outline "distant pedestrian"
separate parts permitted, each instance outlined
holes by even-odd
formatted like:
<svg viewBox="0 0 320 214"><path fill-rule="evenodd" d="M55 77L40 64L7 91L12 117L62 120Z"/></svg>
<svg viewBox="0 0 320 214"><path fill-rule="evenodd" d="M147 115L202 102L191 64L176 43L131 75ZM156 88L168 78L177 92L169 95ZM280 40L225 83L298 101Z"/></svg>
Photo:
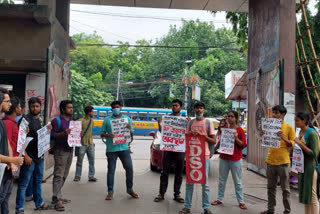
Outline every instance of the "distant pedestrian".
<svg viewBox="0 0 320 214"><path fill-rule="evenodd" d="M289 182L290 174L290 162L289 151L293 148L295 136L295 132L293 127L287 123L284 122L284 118L288 110L282 105L277 105L272 108L272 117L282 120L281 130L277 134L280 138L280 148L269 148L269 151L265 161L266 161L267 165L267 181L268 203L268 209L260 214L275 214L276 198L276 191L277 187L278 177L280 177L280 185L282 190L283 204L285 209L283 214L288 214L291 212L290 201L290 186ZM263 136L265 132L261 131L260 135Z"/></svg>
<svg viewBox="0 0 320 214"><path fill-rule="evenodd" d="M111 122L112 120L121 119L127 119L128 121L126 128L130 130L132 136L133 132L132 123L129 117L121 114L121 104L118 100L111 103L112 115L107 117L104 121L101 130L101 137L107 138L106 144L107 148L106 147L106 152L108 163L107 179L107 183L108 193L105 200L112 200L114 191L114 179L117 160L119 158L126 172L126 183L127 193L134 198L137 199L139 198L138 194L133 190L133 168L132 161L128 145L127 143L113 144L113 139L115 136L112 131Z"/></svg>
<svg viewBox="0 0 320 214"><path fill-rule="evenodd" d="M229 171L231 171L232 176L234 184L235 192L238 203L241 209L247 209L247 208L244 202L242 188L242 150L247 146L246 142L246 138L244 130L238 126L238 113L235 111L231 111L227 113L228 120L228 124L227 128L237 130L234 133L234 151L232 155L224 154L221 153L219 157L219 174L218 195L218 199L211 203L211 205L216 206L221 205L224 197L225 190L227 179L228 179ZM219 148L220 144L220 140L216 147Z"/></svg>
<svg viewBox="0 0 320 214"><path fill-rule="evenodd" d="M63 204L70 203L71 200L62 197L62 189L69 173L70 168L72 163L73 155L73 148L68 146L68 136L72 130L69 127L71 120L72 122L73 108L72 101L68 100L61 101L59 106L60 112L60 116L54 118L51 123L52 125L51 137L52 136L54 140L53 152L54 154L53 190L52 202L55 206L56 211L65 211Z"/></svg>
<svg viewBox="0 0 320 214"><path fill-rule="evenodd" d="M213 123L208 120L204 117L205 106L202 102L198 102L194 104L194 112L197 118L190 121L188 127L188 133L195 135L201 135L205 136L206 141L205 146L205 159L206 180L206 184L202 184L202 207L204 211L204 214L213 214L209 209L210 205L210 192L208 180L210 164L210 153L209 144L216 144L214 133L214 128ZM193 192L194 184L192 183L186 183L186 193L185 197L184 208L178 213L180 214L191 213L192 201Z"/></svg>
<svg viewBox="0 0 320 214"><path fill-rule="evenodd" d="M86 106L84 109L85 114L84 118L79 119L82 123L82 130L81 134L82 134L81 142L82 146L80 147L75 148L78 149L77 155L77 159L75 176L74 181L80 181L82 172L82 165L85 154L87 154L89 165L89 173L88 177L90 182L96 182L97 180L95 177L95 145L93 141L92 130L93 126L93 122L92 118L94 114L93 107L91 106Z"/></svg>
<svg viewBox="0 0 320 214"><path fill-rule="evenodd" d="M304 155L304 173L299 173L298 182L299 202L305 204L305 214L319 214L319 203L317 189L317 182L318 178L317 167L317 160L319 153L320 146L319 141L319 136L309 121L309 114L302 112L296 113L295 122L296 127L301 129L299 136L294 140L296 144L298 144L302 150Z"/></svg>
<svg viewBox="0 0 320 214"><path fill-rule="evenodd" d="M17 115L16 120L17 124L19 122L21 118L25 115L26 109L26 102L24 100L20 99L19 98L20 102L21 111L20 115Z"/></svg>

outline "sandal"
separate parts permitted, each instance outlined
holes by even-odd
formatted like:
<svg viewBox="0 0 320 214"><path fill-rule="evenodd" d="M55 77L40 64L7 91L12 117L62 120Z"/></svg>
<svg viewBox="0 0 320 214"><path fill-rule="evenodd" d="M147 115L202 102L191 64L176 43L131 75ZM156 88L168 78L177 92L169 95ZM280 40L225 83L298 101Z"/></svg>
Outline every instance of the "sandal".
<svg viewBox="0 0 320 214"><path fill-rule="evenodd" d="M136 199L140 199L139 198L138 194L133 191L129 192L127 192L129 195Z"/></svg>
<svg viewBox="0 0 320 214"><path fill-rule="evenodd" d="M213 206L217 206L222 204L222 202L218 200L216 200L212 202L211 205Z"/></svg>
<svg viewBox="0 0 320 214"><path fill-rule="evenodd" d="M180 212L179 210L179 214L186 214L191 213L190 209L186 208L183 208Z"/></svg>
<svg viewBox="0 0 320 214"><path fill-rule="evenodd" d="M62 204L67 204L71 202L71 200L65 198L61 198L58 200L62 202Z"/></svg>
<svg viewBox="0 0 320 214"><path fill-rule="evenodd" d="M89 180L87 181L92 182L96 182L97 180L97 178L93 177L94 178L89 178Z"/></svg>
<svg viewBox="0 0 320 214"><path fill-rule="evenodd" d="M113 195L114 194L111 193L107 194L107 195L105 199L106 200L112 200L113 196Z"/></svg>
<svg viewBox="0 0 320 214"><path fill-rule="evenodd" d="M240 209L242 209L246 210L247 208L245 204L244 203L240 203L239 206Z"/></svg>
<svg viewBox="0 0 320 214"><path fill-rule="evenodd" d="M35 210L48 210L49 209L49 205L47 204L43 204L43 205L35 208Z"/></svg>
<svg viewBox="0 0 320 214"><path fill-rule="evenodd" d="M176 195L173 200L179 203L184 203L184 199L179 195Z"/></svg>
<svg viewBox="0 0 320 214"><path fill-rule="evenodd" d="M54 207L56 211L65 211L65 207L60 203L57 203Z"/></svg>
<svg viewBox="0 0 320 214"><path fill-rule="evenodd" d="M80 181L80 178L76 177L75 177L73 181L78 182Z"/></svg>
<svg viewBox="0 0 320 214"><path fill-rule="evenodd" d="M159 202L164 200L164 197L160 194L152 201L157 202Z"/></svg>

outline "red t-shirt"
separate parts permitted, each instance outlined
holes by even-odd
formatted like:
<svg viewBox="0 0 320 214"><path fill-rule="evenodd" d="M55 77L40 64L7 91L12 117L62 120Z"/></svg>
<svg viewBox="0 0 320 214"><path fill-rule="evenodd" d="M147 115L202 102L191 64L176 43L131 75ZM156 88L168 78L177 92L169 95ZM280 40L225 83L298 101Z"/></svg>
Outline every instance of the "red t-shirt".
<svg viewBox="0 0 320 214"><path fill-rule="evenodd" d="M10 116L6 115L3 119L4 124L5 124L7 135L11 148L13 152L13 156L15 157L19 156L19 153L17 151L18 131L19 132L18 126L16 120Z"/></svg>
<svg viewBox="0 0 320 214"><path fill-rule="evenodd" d="M247 145L246 140L246 136L244 130L240 127L238 126L236 129L236 130L238 134L238 138L242 141L242 145L241 147L237 145L236 141L234 147L234 151L233 155L224 154L220 154L220 156L219 157L224 160L237 161L239 161L242 157L242 149L244 149Z"/></svg>

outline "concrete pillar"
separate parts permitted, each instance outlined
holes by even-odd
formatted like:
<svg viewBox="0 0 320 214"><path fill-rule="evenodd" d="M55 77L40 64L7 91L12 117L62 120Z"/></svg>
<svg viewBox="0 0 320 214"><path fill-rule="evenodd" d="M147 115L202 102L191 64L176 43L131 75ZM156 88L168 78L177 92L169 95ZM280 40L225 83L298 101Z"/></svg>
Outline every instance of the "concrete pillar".
<svg viewBox="0 0 320 214"><path fill-rule="evenodd" d="M284 60L284 103L288 108L289 111L286 117L287 121L291 124L293 124L294 109L295 79L295 0L249 0L249 22L248 55L248 70L249 76L259 68L264 67L276 61L279 57ZM248 84L248 143L248 162L253 165L258 169L264 169L265 165L264 161L267 150L258 145L258 141L256 133L257 119L257 106L255 103L255 83L254 79L251 79Z"/></svg>

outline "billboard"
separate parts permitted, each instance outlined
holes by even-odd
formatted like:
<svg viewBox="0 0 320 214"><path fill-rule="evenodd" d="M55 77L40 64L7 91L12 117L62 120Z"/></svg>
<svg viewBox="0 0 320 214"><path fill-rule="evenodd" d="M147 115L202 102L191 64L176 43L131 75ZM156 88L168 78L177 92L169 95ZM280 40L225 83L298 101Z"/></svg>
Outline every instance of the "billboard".
<svg viewBox="0 0 320 214"><path fill-rule="evenodd" d="M233 88L245 72L246 71L231 71L225 75L225 98L227 98L231 92Z"/></svg>

